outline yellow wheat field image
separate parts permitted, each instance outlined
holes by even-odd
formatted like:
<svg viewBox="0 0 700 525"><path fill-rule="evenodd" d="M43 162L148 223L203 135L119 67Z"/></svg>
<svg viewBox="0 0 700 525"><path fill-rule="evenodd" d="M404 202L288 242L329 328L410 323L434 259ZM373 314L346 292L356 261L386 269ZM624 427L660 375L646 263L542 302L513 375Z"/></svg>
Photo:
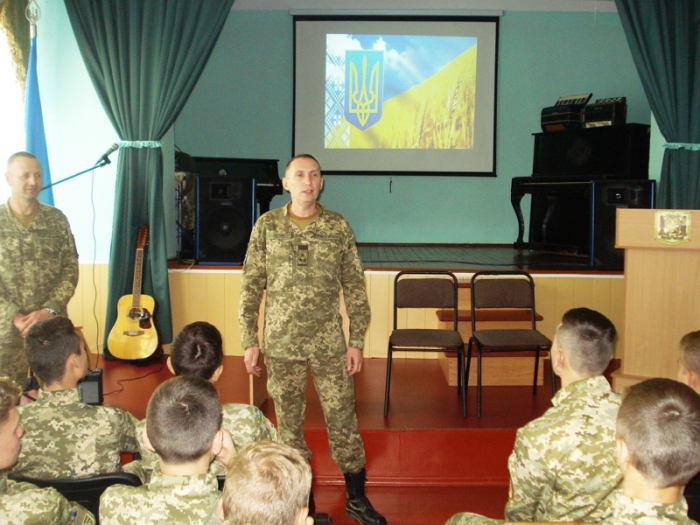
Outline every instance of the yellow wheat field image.
<svg viewBox="0 0 700 525"><path fill-rule="evenodd" d="M354 126L348 126L347 121L339 123L349 135L348 148L359 149L472 149L474 141L476 82L477 47L474 45L440 70L420 83L384 102L381 119L371 127L363 131Z"/></svg>

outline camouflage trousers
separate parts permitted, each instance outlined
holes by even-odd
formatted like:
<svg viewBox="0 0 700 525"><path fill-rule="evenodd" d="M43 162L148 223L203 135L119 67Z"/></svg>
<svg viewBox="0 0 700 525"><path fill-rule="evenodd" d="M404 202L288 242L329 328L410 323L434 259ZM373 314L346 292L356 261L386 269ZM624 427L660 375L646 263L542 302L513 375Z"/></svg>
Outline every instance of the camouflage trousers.
<svg viewBox="0 0 700 525"><path fill-rule="evenodd" d="M305 394L307 383L307 366L310 371L323 411L329 438L331 456L343 473L359 471L366 463L363 441L359 433L355 407L354 380L347 375L345 355L323 358L318 358L313 355L306 361L290 360L268 357L265 360L268 372L268 390L274 401L280 441L296 448L308 459L312 456L304 437L303 426L306 405Z"/></svg>
<svg viewBox="0 0 700 525"><path fill-rule="evenodd" d="M24 339L16 328L13 326L0 328L0 377L7 377L17 384L20 388L24 387L28 373L28 366L24 349Z"/></svg>

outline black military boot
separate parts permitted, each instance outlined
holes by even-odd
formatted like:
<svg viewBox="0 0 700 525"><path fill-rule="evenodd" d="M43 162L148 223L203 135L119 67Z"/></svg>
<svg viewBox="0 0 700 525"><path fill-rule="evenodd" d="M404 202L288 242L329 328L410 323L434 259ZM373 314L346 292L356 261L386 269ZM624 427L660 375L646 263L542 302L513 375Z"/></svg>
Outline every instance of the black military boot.
<svg viewBox="0 0 700 525"><path fill-rule="evenodd" d="M362 468L358 473L344 473L347 491L346 515L352 519L358 520L363 525L386 525L386 519L374 509L365 494L366 469Z"/></svg>

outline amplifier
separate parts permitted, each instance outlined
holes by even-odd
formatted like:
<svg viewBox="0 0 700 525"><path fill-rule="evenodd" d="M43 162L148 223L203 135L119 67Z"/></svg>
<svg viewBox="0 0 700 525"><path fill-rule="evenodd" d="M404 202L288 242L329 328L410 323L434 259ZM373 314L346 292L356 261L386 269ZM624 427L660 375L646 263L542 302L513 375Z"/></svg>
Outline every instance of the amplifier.
<svg viewBox="0 0 700 525"><path fill-rule="evenodd" d="M599 99L593 104L589 105L584 108L583 115L584 127L589 128L593 127L621 125L626 123L626 116L627 110L626 101L626 97L615 97L617 98Z"/></svg>
<svg viewBox="0 0 700 525"><path fill-rule="evenodd" d="M586 104L593 94L587 94L565 97L561 97L554 106L544 108L541 112L541 127L544 132L548 132L563 131L581 129L583 124L583 110Z"/></svg>

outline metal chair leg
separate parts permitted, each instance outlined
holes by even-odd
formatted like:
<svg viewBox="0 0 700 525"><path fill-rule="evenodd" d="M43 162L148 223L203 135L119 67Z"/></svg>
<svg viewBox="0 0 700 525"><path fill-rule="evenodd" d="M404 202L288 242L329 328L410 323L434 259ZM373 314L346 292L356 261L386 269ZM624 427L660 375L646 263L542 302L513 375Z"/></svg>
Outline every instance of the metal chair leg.
<svg viewBox="0 0 700 525"><path fill-rule="evenodd" d="M553 369L553 364L552 360L551 349L550 350L550 355L551 373L550 375L551 377L552 396L553 398L557 391L556 382L556 375Z"/></svg>
<svg viewBox="0 0 700 525"><path fill-rule="evenodd" d="M386 382L385 389L384 412L385 418L388 414L388 410L390 389L391 374L392 358L392 348L389 344L387 360Z"/></svg>
<svg viewBox="0 0 700 525"><path fill-rule="evenodd" d="M536 395L537 389L538 370L539 366L539 349L536 349L536 355L534 371L533 388L533 395Z"/></svg>
<svg viewBox="0 0 700 525"><path fill-rule="evenodd" d="M464 376L465 369L464 362L464 347L458 355L459 367L459 372L458 374L460 385L462 404L462 410L463 418L467 418L466 395L466 379Z"/></svg>
<svg viewBox="0 0 700 525"><path fill-rule="evenodd" d="M481 393L482 371L482 352L481 348L477 342L477 405L477 418L481 418Z"/></svg>

